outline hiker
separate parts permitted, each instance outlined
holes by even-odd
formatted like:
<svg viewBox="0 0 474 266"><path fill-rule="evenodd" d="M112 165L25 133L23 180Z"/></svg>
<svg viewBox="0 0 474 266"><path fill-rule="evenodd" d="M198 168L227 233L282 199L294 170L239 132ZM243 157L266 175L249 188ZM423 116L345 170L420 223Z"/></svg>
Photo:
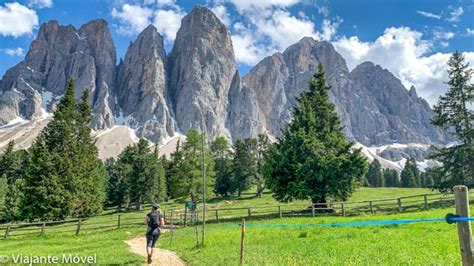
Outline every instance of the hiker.
<svg viewBox="0 0 474 266"><path fill-rule="evenodd" d="M160 227L164 226L164 221L159 211L160 205L155 203L152 206L151 212L147 214L144 223L147 227L146 236L147 248L146 246L147 252L148 264L152 264L152 259L153 249L160 235Z"/></svg>

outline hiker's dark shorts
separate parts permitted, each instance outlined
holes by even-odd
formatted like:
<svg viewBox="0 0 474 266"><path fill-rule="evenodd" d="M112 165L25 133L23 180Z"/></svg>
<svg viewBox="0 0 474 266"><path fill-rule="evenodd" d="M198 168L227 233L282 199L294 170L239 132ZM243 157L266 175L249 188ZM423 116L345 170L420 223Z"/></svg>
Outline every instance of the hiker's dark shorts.
<svg viewBox="0 0 474 266"><path fill-rule="evenodd" d="M159 235L158 236L154 236L152 235L146 234L147 247L151 247L153 248L155 246L157 239L158 241Z"/></svg>

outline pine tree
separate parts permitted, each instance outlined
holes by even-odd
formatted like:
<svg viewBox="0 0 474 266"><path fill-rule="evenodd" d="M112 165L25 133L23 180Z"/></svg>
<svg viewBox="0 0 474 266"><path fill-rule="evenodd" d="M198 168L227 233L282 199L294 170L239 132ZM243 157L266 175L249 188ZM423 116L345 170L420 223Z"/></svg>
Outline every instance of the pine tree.
<svg viewBox="0 0 474 266"><path fill-rule="evenodd" d="M436 175L436 173L434 169L432 168L426 168L424 173L423 174L423 179L424 179L423 183L423 187L430 188L432 188L434 185L434 178Z"/></svg>
<svg viewBox="0 0 474 266"><path fill-rule="evenodd" d="M399 187L400 185L398 174L398 173L396 170L392 169L384 169L383 172L384 179L385 181L385 186L388 187Z"/></svg>
<svg viewBox="0 0 474 266"><path fill-rule="evenodd" d="M0 175L6 182L6 188L4 196L4 202L2 202L4 206L4 214L6 219L10 221L20 219L20 208L19 204L22 197L22 188L24 168L27 160L27 156L26 152L22 150L14 151L14 141L10 141L4 153L0 158Z"/></svg>
<svg viewBox="0 0 474 266"><path fill-rule="evenodd" d="M148 186L150 189L150 191L146 198L147 202L156 203L165 201L167 189L164 162L159 156L157 149L154 150L156 151L147 156L147 160L148 165L147 169L149 178L147 178Z"/></svg>
<svg viewBox="0 0 474 266"><path fill-rule="evenodd" d="M231 158L232 154L230 149L230 145L225 137L220 136L221 137L216 137L211 146L211 150L213 155L214 163L214 168L216 175L216 179L214 188L214 192L218 195L226 196L230 193L232 188L231 169Z"/></svg>
<svg viewBox="0 0 474 266"><path fill-rule="evenodd" d="M417 167L416 162L414 158L410 157L411 158L408 158L405 164L404 168L401 173L401 186L404 187L420 187L420 172Z"/></svg>
<svg viewBox="0 0 474 266"><path fill-rule="evenodd" d="M89 91L85 91L79 104L76 101L74 95L74 84L72 80L68 84L65 94L61 99L51 121L42 131L29 150L29 160L24 177L24 196L21 202L21 206L24 217L30 220L37 219L44 220L55 219L64 219L71 215L81 217L97 214L101 211L105 195L105 185L106 171L98 157L98 152L91 134L90 126L91 118L91 111L89 103Z"/></svg>
<svg viewBox="0 0 474 266"><path fill-rule="evenodd" d="M91 134L91 112L89 90L86 89L84 92L78 105L77 132L78 130L77 142L75 146L74 161L75 178L78 179L77 202L73 215L83 217L91 216L101 212L105 198L106 183L107 173L102 162L98 157L98 150L94 140Z"/></svg>
<svg viewBox="0 0 474 266"><path fill-rule="evenodd" d="M255 152L257 144L256 139L247 138L243 140L237 140L234 146L234 157L232 161L232 177L233 181L232 190L237 192L239 197L240 197L242 193L250 188L256 176L257 172L257 156Z"/></svg>
<svg viewBox="0 0 474 266"><path fill-rule="evenodd" d="M257 145L255 153L257 158L256 159L257 166L256 167L255 183L257 187L256 197L262 197L264 191L266 186L265 181L264 172L265 156L270 145L270 142L267 135L261 134L259 134L258 137L257 141Z"/></svg>
<svg viewBox="0 0 474 266"><path fill-rule="evenodd" d="M202 148L201 135L195 129L190 129L187 133L186 138L186 142L180 147L179 158L174 166L173 174L171 182L171 190L175 197L181 198L190 196L192 201L196 201L199 195L202 195ZM204 145L204 163L206 171L206 194L213 191L215 179L214 164L211 153L207 145Z"/></svg>
<svg viewBox="0 0 474 266"><path fill-rule="evenodd" d="M76 206L78 191L80 187L79 182L75 175L74 164L71 157L75 152L75 141L77 138L77 123L76 119L79 115L77 104L74 97L74 85L71 80L65 93L61 99L51 121L42 131L30 149L31 159L25 177L25 184L24 199L22 204L25 215L29 220L37 218L42 220L55 219L63 219L72 214Z"/></svg>
<svg viewBox="0 0 474 266"><path fill-rule="evenodd" d="M333 104L330 100L329 93L330 89L326 83L323 67L319 65L316 73L310 83L310 91L302 93L297 100L298 104L293 111L293 120L283 129L282 136L269 150L269 154L266 158L265 173L269 187L273 192L276 199L280 201L300 200L311 199L313 203L323 203L330 199L345 200L352 194L356 187L358 181L367 171L366 159L361 155L360 151L352 148L353 144L345 139L340 121Z"/></svg>
<svg viewBox="0 0 474 266"><path fill-rule="evenodd" d="M450 190L454 185L469 185L473 183L474 175L474 140L474 113L468 109L474 103L474 85L469 83L473 73L473 69L469 67L469 63L465 63L465 57L459 52L455 52L448 61L449 70L448 71L449 80L447 83L449 87L447 92L444 96L440 96L438 102L434 107L434 115L431 121L433 125L439 126L454 136L458 139L458 145L450 147L436 148L430 158L441 162L443 166L437 167L435 172L439 173L435 178L435 183L434 187L442 191Z"/></svg>
<svg viewBox="0 0 474 266"><path fill-rule="evenodd" d="M376 159L374 159L372 163L369 166L368 171L366 174L366 178L369 183L372 187L381 187L385 186L385 182L384 177L382 173L382 170L380 162Z"/></svg>
<svg viewBox="0 0 474 266"><path fill-rule="evenodd" d="M1 176L0 174L0 213L4 212L5 194L6 196L7 188L7 181L5 176Z"/></svg>

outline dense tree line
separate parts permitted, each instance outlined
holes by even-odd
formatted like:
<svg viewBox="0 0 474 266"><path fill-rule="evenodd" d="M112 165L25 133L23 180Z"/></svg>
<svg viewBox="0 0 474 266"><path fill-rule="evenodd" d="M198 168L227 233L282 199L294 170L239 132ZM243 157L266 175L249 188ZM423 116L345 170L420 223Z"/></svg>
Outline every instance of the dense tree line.
<svg viewBox="0 0 474 266"><path fill-rule="evenodd" d="M85 90L79 102L74 99L74 83L70 81L64 95L61 99L54 114L52 119L42 131L28 150L13 150L14 143L10 142L0 160L0 176L5 179L7 189L4 198L4 217L9 220L52 220L63 219L69 216L83 217L97 214L101 212L105 196L105 185L107 173L102 163L98 158L98 152L90 130L91 114L89 91Z"/></svg>
<svg viewBox="0 0 474 266"><path fill-rule="evenodd" d="M380 162L376 159L373 160L369 166L369 169L365 176L361 181L362 186L377 187L420 187L431 188L435 185L433 179L434 175L432 169L428 168L424 173L420 171L417 166L414 158L410 157L406 161L405 165L400 174L394 169L382 169Z"/></svg>

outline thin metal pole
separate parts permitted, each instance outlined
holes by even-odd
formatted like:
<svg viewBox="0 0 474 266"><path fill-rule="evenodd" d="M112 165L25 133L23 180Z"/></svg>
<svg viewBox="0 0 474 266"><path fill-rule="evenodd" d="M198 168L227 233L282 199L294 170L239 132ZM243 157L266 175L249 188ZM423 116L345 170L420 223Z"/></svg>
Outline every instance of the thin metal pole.
<svg viewBox="0 0 474 266"><path fill-rule="evenodd" d="M204 126L204 120L202 112L201 113L201 144L202 148L201 152L202 162L202 192L203 204L203 208L202 215L203 213L202 230L202 238L201 242L203 246L204 245L205 235L205 227L206 221L205 217L206 213L206 179L205 158L205 152L204 147L205 149L204 142L205 135Z"/></svg>

